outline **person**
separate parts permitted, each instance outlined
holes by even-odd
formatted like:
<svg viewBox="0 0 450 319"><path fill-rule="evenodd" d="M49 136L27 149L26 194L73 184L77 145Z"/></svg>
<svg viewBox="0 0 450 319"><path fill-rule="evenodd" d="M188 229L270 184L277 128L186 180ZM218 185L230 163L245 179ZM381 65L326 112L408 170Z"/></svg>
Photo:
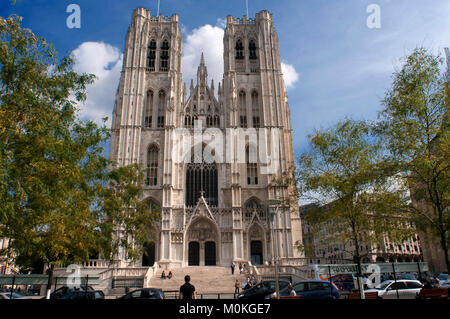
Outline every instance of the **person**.
<svg viewBox="0 0 450 319"><path fill-rule="evenodd" d="M288 291L290 296L296 296L296 292L293 288L292 284L290 283L288 286Z"/></svg>
<svg viewBox="0 0 450 319"><path fill-rule="evenodd" d="M241 262L239 265L240 274L242 274L243 269L242 264Z"/></svg>
<svg viewBox="0 0 450 319"><path fill-rule="evenodd" d="M235 297L236 299L236 295L240 294L239 293L240 284L238 279L236 279L235 284L235 293L234 291L235 295Z"/></svg>
<svg viewBox="0 0 450 319"><path fill-rule="evenodd" d="M165 271L163 270L162 274L161 275L161 279L166 279Z"/></svg>
<svg viewBox="0 0 450 319"><path fill-rule="evenodd" d="M191 279L189 275L186 275L184 279L185 281L185 285L184 283L181 287L180 285L179 299L189 300L192 299L197 299L195 288L196 287L191 284L190 283L190 279Z"/></svg>
<svg viewBox="0 0 450 319"><path fill-rule="evenodd" d="M233 276L234 274L235 265L233 261L231 264L231 268L232 274Z"/></svg>
<svg viewBox="0 0 450 319"><path fill-rule="evenodd" d="M171 271L169 271L168 278L169 279L173 278L171 277L173 276Z"/></svg>

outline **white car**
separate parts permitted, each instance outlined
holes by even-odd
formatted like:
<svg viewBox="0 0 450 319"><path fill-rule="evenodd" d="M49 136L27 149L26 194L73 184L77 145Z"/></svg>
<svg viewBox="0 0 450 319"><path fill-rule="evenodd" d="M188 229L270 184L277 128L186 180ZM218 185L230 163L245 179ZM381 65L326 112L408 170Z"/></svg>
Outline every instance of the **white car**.
<svg viewBox="0 0 450 319"><path fill-rule="evenodd" d="M423 286L420 281L414 280L398 280L396 281L392 280L388 280L383 282L378 285L373 289L365 290L365 292L377 292L379 297L383 299L415 299L420 292Z"/></svg>

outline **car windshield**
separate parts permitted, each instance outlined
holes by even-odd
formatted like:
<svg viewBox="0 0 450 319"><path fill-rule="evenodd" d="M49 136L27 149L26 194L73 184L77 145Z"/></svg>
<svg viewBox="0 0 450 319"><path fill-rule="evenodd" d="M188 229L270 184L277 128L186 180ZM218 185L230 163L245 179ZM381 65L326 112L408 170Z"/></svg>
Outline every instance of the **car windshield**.
<svg viewBox="0 0 450 319"><path fill-rule="evenodd" d="M438 277L439 280L447 280L449 278L448 274L440 274Z"/></svg>
<svg viewBox="0 0 450 319"><path fill-rule="evenodd" d="M24 296L18 293L13 292L12 294L12 299L19 299L24 298ZM10 299L11 297L11 293L9 292L2 294L8 299Z"/></svg>
<svg viewBox="0 0 450 319"><path fill-rule="evenodd" d="M390 285L392 281L385 281L381 283L375 287L375 289L382 290L384 290L388 285L389 287L389 283Z"/></svg>

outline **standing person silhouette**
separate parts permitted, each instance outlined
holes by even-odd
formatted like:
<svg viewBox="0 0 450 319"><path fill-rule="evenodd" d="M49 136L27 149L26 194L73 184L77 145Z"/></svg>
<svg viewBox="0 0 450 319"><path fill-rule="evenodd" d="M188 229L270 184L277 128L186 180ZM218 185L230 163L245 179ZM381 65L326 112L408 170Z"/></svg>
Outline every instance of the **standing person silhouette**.
<svg viewBox="0 0 450 319"><path fill-rule="evenodd" d="M185 279L185 284L184 284L180 287L179 298L184 300L197 299L195 288L191 283L190 285L190 279L191 279L189 275L186 275L184 279Z"/></svg>

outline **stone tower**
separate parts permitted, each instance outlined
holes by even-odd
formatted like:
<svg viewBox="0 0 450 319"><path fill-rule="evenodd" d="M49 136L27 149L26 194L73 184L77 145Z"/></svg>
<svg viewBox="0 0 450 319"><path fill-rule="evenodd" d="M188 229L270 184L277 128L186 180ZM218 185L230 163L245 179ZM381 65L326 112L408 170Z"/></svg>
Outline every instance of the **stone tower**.
<svg viewBox="0 0 450 319"><path fill-rule="evenodd" d="M110 158L116 166L139 163L148 170L143 194L151 209L161 209L161 220L157 227L157 239L148 245L148 254L138 266L148 266L157 262L162 268L191 265L216 265L229 266L232 261L259 264L273 259L272 241L276 243L282 261L295 262L299 254L294 245L301 237L301 226L297 207L283 209L264 205L265 199L282 199L288 197L288 188L272 181L294 165L292 134L288 102L283 81L278 41L271 14L266 11L259 12L255 19L228 17L224 38L224 76L216 92L214 82L208 83L207 59L202 52L195 83L191 79L189 91L183 83L181 71L182 37L177 15L152 17L150 11L138 7L133 13L132 22L127 34L122 74L116 97L113 119ZM270 215L277 212L272 228Z"/></svg>

